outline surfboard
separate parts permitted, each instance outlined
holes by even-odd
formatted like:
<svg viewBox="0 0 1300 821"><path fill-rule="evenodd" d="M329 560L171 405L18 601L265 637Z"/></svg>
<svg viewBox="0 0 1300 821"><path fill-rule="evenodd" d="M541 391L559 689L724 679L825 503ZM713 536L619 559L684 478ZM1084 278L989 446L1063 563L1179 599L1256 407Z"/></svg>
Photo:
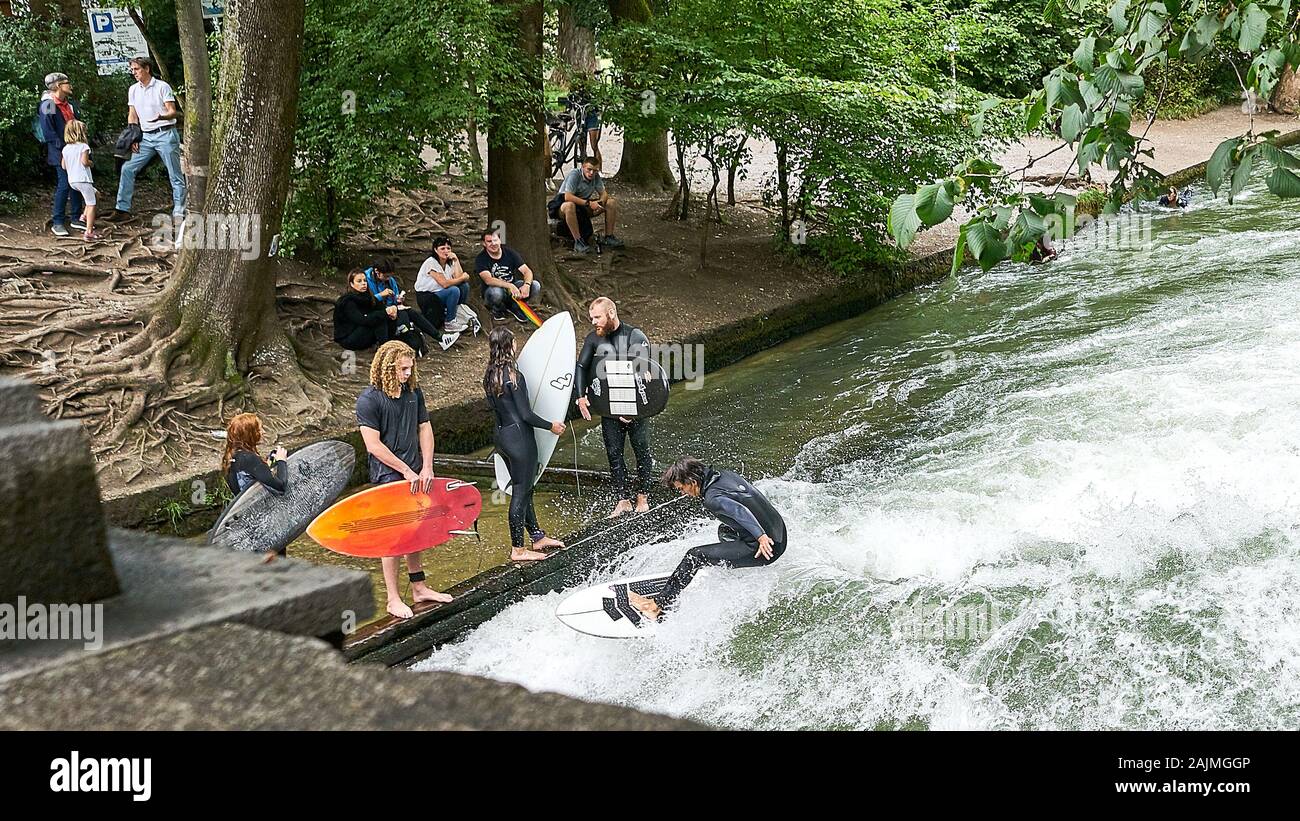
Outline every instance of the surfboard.
<svg viewBox="0 0 1300 821"><path fill-rule="evenodd" d="M549 318L532 334L517 358L517 366L528 386L530 404L535 413L543 419L561 422L565 417L572 394L575 363L575 330L569 312L562 312ZM540 477L547 466L558 442L558 437L548 429L534 429L538 458L535 480ZM502 456L494 453L495 472L497 487L511 494L509 471Z"/></svg>
<svg viewBox="0 0 1300 821"><path fill-rule="evenodd" d="M374 486L341 500L315 518L307 529L308 535L319 544L335 552L355 557L374 558L404 555L439 545L458 535L472 534L482 506L481 494L474 484L451 478L436 478L429 492L411 492L409 483L401 481Z"/></svg>
<svg viewBox="0 0 1300 821"><path fill-rule="evenodd" d="M653 598L662 590L671 574L655 574L603 582L576 592L567 597L556 607L555 615L565 625L578 632L604 638L640 638L653 635L658 624L645 616L628 602L626 594L629 589L637 594Z"/></svg>
<svg viewBox="0 0 1300 821"><path fill-rule="evenodd" d="M643 358L638 360L616 361L607 361L603 363L604 377L593 376L587 387L586 395L590 402L590 413L602 416L618 416L628 418L647 418L656 415L665 409L669 396L669 381L667 373L658 361ZM597 372L603 368L597 365Z"/></svg>
<svg viewBox="0 0 1300 821"><path fill-rule="evenodd" d="M218 520L210 534L210 544L240 551L264 552L283 548L303 533L313 519L332 503L348 485L355 461L353 445L335 441L325 441L309 445L287 456L288 486L284 494L278 495L262 484L256 483L237 496Z"/></svg>

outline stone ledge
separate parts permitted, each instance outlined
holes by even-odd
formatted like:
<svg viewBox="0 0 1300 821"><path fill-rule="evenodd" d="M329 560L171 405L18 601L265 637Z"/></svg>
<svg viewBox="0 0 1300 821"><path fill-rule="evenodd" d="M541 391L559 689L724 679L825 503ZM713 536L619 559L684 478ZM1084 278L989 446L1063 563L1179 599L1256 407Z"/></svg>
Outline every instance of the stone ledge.
<svg viewBox="0 0 1300 821"><path fill-rule="evenodd" d="M203 627L122 648L0 684L0 729L9 730L596 730L607 731L705 729L698 724L611 705L591 703L552 693L532 693L521 686L446 672L418 673L372 667L349 667L338 653L321 641L227 624Z"/></svg>
<svg viewBox="0 0 1300 821"><path fill-rule="evenodd" d="M80 655L108 652L134 643L218 622L231 621L282 632L324 637L342 632L343 611L352 610L359 622L370 616L374 609L370 577L362 572L315 565L298 560L279 560L269 565L261 564L262 556L188 544L144 533L109 530L109 548L122 593L103 601L102 646L94 651L85 649L83 640L0 640L0 681L55 665L67 664Z"/></svg>

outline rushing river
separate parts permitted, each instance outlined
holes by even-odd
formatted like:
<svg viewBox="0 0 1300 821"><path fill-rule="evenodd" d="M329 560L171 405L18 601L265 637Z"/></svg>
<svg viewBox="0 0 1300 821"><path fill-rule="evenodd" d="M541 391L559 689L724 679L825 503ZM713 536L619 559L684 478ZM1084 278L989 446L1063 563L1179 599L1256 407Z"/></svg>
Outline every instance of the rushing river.
<svg viewBox="0 0 1300 821"><path fill-rule="evenodd" d="M679 390L653 430L660 460L687 453L748 472L786 515L792 546L771 570L702 570L653 640L620 642L577 635L552 617L561 594L530 597L418 666L488 675L528 686L739 728L1293 728L1300 723L1300 529L1300 208L1269 196L1257 183L1232 207L1205 194L1185 213L1156 212L1148 248L1069 250L1047 266L1004 264L987 273L972 270L707 377L700 391ZM671 569L686 548L712 539L704 516L680 538L635 550L591 580ZM589 432L581 461L600 465L604 453Z"/></svg>

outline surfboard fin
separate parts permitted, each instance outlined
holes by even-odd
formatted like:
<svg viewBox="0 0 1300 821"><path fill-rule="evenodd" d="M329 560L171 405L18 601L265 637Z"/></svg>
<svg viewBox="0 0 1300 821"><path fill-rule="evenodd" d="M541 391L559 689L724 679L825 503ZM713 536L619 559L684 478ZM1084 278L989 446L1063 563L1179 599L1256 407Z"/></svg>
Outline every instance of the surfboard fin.
<svg viewBox="0 0 1300 821"><path fill-rule="evenodd" d="M481 535L478 530L478 519L474 519L473 530L453 530L447 531L453 535L462 535L466 536L473 535L481 543Z"/></svg>

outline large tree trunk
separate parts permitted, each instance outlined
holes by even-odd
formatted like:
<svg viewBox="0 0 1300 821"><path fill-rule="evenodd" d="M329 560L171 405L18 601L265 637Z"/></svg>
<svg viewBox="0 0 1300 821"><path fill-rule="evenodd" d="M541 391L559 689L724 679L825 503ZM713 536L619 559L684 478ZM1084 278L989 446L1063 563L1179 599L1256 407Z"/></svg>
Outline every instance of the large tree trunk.
<svg viewBox="0 0 1300 821"><path fill-rule="evenodd" d="M517 50L525 64L528 104L523 108L517 103L521 96L516 88L511 94L489 93L493 108L489 133L488 168L488 229L500 228L504 242L517 251L539 278L548 277L556 271L551 252L545 203L547 199L546 181L548 166L544 133L541 56L543 8L540 0L518 3L513 0L493 0L497 4L516 10ZM523 143L506 144L501 132L512 118L526 118L528 137ZM508 107L497 107L496 100L512 100Z"/></svg>
<svg viewBox="0 0 1300 821"><path fill-rule="evenodd" d="M192 213L203 213L205 206L211 147L212 97L209 56L200 0L176 0L178 29L186 82L185 149L187 164L187 208Z"/></svg>
<svg viewBox="0 0 1300 821"><path fill-rule="evenodd" d="M621 163L617 176L618 181L623 185L655 191L665 192L673 189L676 183L671 170L669 158L667 131L658 131L641 140L625 139ZM610 14L616 23L649 23L653 17L648 0L608 0Z"/></svg>
<svg viewBox="0 0 1300 821"><path fill-rule="evenodd" d="M475 180L482 180L484 176L484 169L483 160L479 147L479 129L477 119L474 113L478 98L478 92L475 79L472 73L467 76L468 89L470 96L474 101L471 105L471 112L467 120L465 129L470 166L470 177Z"/></svg>
<svg viewBox="0 0 1300 821"><path fill-rule="evenodd" d="M1291 66L1287 66L1279 80L1272 95L1270 104L1274 111L1285 114L1292 115L1300 112L1300 77Z"/></svg>
<svg viewBox="0 0 1300 821"><path fill-rule="evenodd" d="M557 7L558 19L558 34L556 46L559 63L552 75L551 82L566 86L572 77L593 74L598 67L595 46L594 31L578 24L572 5L567 2Z"/></svg>
<svg viewBox="0 0 1300 821"><path fill-rule="evenodd" d="M214 125L213 178L202 220L187 222L186 242L164 294L134 317L145 329L68 374L65 399L84 394L112 395L129 392L111 417L116 420L106 438L118 442L140 419L156 422L173 409L187 410L217 402L246 388L244 375L256 374L269 402L314 421L329 408L329 394L306 378L298 363L298 356L276 313L276 268L270 252L281 225L292 165L303 38L304 0L227 0L219 95L223 101ZM212 230L216 221L253 226L255 241L247 250ZM103 315L81 317L82 323L107 321ZM191 234L191 226L208 229L203 239Z"/></svg>

